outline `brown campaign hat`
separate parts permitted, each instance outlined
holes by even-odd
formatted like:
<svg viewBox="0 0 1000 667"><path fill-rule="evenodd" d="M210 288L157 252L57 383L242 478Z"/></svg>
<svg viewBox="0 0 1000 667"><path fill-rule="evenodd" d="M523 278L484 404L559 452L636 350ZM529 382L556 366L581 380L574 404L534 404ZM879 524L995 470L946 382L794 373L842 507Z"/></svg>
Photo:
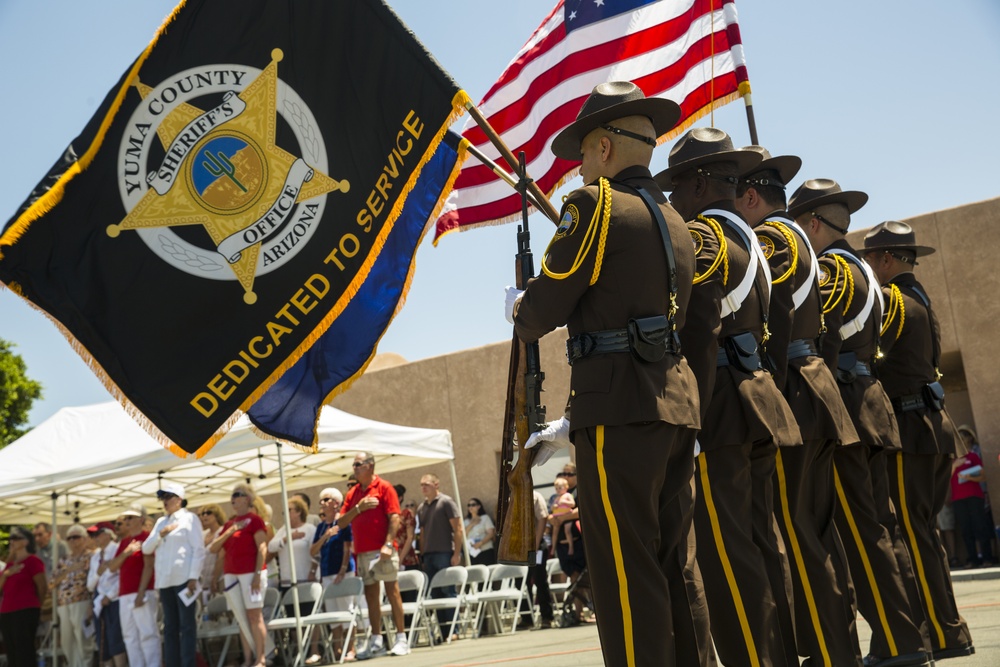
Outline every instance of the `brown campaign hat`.
<svg viewBox="0 0 1000 667"><path fill-rule="evenodd" d="M788 213L794 218L801 214L812 210L820 206L838 203L844 204L848 209L848 213L852 214L861 209L868 202L868 194L858 191L844 191L837 182L831 179L811 179L804 182L792 195L788 204Z"/></svg>
<svg viewBox="0 0 1000 667"><path fill-rule="evenodd" d="M668 192L673 190L673 177L705 164L721 162L732 162L741 174L759 165L763 158L760 154L750 151L735 150L729 134L716 128L706 127L699 127L686 132L671 149L668 159L668 168L655 176L655 180L661 189Z"/></svg>
<svg viewBox="0 0 1000 667"><path fill-rule="evenodd" d="M551 150L558 157L579 162L581 143L584 137L593 130L614 120L630 116L647 116L651 121L654 128L655 136L649 138L654 140L674 127L679 119L681 111L679 106L673 101L661 98L646 98L642 90L632 82L624 81L602 83L596 86L581 108L575 121L556 136L552 143Z"/></svg>
<svg viewBox="0 0 1000 667"><path fill-rule="evenodd" d="M764 171L773 171L777 173L781 183L761 183L761 185L777 185L781 187L786 186L801 168L802 160L797 156L790 155L772 156L766 148L758 145L751 145L742 148L743 151L750 151L760 154L764 160L759 164L740 174L740 179L748 179Z"/></svg>
<svg viewBox="0 0 1000 667"><path fill-rule="evenodd" d="M929 255L935 252L934 248L926 246L917 245L915 232L910 225L899 221L886 221L876 226L866 234L864 241L864 248L865 252L876 250L903 250L914 252L917 257Z"/></svg>

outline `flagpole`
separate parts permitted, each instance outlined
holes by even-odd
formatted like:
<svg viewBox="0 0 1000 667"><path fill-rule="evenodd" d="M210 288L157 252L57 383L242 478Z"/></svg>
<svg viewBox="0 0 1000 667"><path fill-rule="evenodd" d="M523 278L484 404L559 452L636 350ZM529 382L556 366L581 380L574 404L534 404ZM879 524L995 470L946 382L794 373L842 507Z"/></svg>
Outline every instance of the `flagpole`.
<svg viewBox="0 0 1000 667"><path fill-rule="evenodd" d="M472 117L497 149L513 171L518 171L518 161L477 107L471 101L464 104ZM555 224L559 225L559 215L548 199L533 180L529 179L527 185L533 201L540 211Z"/></svg>
<svg viewBox="0 0 1000 667"><path fill-rule="evenodd" d="M747 92L743 97L744 100L749 129L749 133L752 145L760 145L759 143L754 115L752 105L752 100L751 93Z"/></svg>
<svg viewBox="0 0 1000 667"><path fill-rule="evenodd" d="M486 166L515 190L518 189L518 183L512 176L502 169L502 167L473 145L469 144L467 146L468 152L481 161ZM541 210L541 206L537 202L533 193L528 192L528 199L537 209Z"/></svg>

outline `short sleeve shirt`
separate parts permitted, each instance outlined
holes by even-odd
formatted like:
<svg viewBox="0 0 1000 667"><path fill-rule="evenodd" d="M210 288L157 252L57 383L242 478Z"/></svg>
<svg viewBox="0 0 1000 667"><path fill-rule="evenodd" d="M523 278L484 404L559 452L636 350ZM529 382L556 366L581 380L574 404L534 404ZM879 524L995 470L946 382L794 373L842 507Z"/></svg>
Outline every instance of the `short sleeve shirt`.
<svg viewBox="0 0 1000 667"><path fill-rule="evenodd" d="M245 515L230 519L224 526L224 532L233 524L239 525L244 521L248 522L242 527L237 529L224 544L225 555L223 572L227 574L241 574L252 573L255 569L258 549L255 539L255 534L259 531L267 532L264 521L256 513L250 512Z"/></svg>
<svg viewBox="0 0 1000 667"><path fill-rule="evenodd" d="M119 573L119 596L137 593L144 564L144 556L141 549L128 556L122 564ZM141 545L148 536L148 532L144 531L137 535L129 538L123 538L120 543L116 552L116 557L124 552L128 545L135 540ZM149 584L149 589L155 588L155 575L152 575Z"/></svg>
<svg viewBox="0 0 1000 667"><path fill-rule="evenodd" d="M953 472L951 482L952 502L971 497L984 497L980 484L973 481L960 481L959 474L964 470L977 466L981 466L981 460L979 456L973 452L970 452L965 455L965 462L959 465Z"/></svg>
<svg viewBox="0 0 1000 667"><path fill-rule="evenodd" d="M34 576L45 571L45 566L42 560L34 555L30 555L21 562L22 566L20 571L7 577L0 598L0 613L7 613L32 608L39 608L41 605L34 582ZM16 563L7 563L7 568L15 567Z"/></svg>
<svg viewBox="0 0 1000 667"><path fill-rule="evenodd" d="M375 474L370 484L363 489L359 483L347 492L342 511L346 514L366 496L376 497L379 501L378 506L361 513L351 521L355 552L360 553L380 550L386 542L389 524L389 516L400 513L398 497L393 486Z"/></svg>
<svg viewBox="0 0 1000 667"><path fill-rule="evenodd" d="M453 552L453 545L451 520L461 516L457 505L452 498L440 492L433 500L422 502L417 511L423 537L423 553L444 552Z"/></svg>
<svg viewBox="0 0 1000 667"><path fill-rule="evenodd" d="M349 525L325 542L320 550L320 574L325 577L338 574L343 561L344 548L352 542L352 529ZM324 534L334 524L322 522L316 527L313 543L324 539Z"/></svg>

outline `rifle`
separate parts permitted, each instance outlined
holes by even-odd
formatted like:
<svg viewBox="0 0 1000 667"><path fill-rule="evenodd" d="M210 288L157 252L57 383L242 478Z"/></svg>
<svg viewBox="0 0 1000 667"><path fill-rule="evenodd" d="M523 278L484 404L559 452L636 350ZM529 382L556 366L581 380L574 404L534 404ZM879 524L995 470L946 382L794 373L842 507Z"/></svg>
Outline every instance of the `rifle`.
<svg viewBox="0 0 1000 667"><path fill-rule="evenodd" d="M497 518L499 544L498 559L501 563L534 565L537 561L535 537L536 527L533 506L533 484L531 468L535 450L526 450L524 446L530 434L544 426L546 409L541 405L541 394L544 375L541 371L538 343L526 343L520 340L515 330L512 340L501 452L501 463ZM526 172L524 151L519 154L519 180L517 187L522 199L522 221L517 234L518 250L515 261L516 287L523 290L534 273L528 224L528 200L529 180ZM517 460L512 462L516 440L518 453Z"/></svg>

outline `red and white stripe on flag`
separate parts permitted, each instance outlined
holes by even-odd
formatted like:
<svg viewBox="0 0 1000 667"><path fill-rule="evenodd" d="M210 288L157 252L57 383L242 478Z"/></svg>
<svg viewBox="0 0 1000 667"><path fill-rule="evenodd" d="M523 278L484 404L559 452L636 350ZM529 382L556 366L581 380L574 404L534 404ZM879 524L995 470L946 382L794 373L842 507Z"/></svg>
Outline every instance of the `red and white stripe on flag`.
<svg viewBox="0 0 1000 667"><path fill-rule="evenodd" d="M628 80L637 84L648 97L658 96L676 101L682 109L681 120L673 130L659 139L661 143L680 134L704 114L750 92L734 1L730 0L560 0L484 97L479 108L515 155L524 150L529 174L548 195L578 173L579 162L559 159L550 152L552 138L571 123L594 86L607 81ZM448 232L508 222L520 218L520 196L472 156L468 158L436 223L435 241ZM462 135L499 164L504 162L484 134L470 118Z"/></svg>

